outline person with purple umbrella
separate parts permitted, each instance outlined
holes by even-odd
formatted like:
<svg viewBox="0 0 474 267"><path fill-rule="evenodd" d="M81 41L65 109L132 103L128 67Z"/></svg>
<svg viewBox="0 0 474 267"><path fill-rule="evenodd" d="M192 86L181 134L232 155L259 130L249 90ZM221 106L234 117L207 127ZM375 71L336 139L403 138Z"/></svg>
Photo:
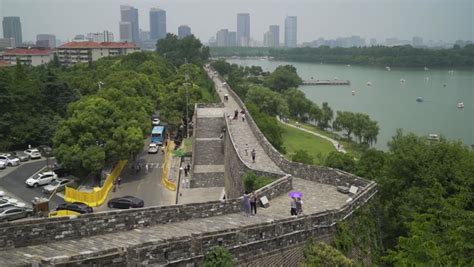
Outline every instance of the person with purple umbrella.
<svg viewBox="0 0 474 267"><path fill-rule="evenodd" d="M303 195L301 192L295 191L293 191L289 193L288 196L291 197L290 208L290 213L292 217L296 216L301 213L302 213L302 201L301 199Z"/></svg>

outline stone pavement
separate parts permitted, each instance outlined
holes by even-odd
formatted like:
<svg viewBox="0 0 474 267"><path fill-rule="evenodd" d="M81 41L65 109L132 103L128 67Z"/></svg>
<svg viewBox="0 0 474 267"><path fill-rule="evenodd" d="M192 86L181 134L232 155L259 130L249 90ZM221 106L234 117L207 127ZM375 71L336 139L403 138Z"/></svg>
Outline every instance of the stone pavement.
<svg viewBox="0 0 474 267"><path fill-rule="evenodd" d="M305 132L309 133L322 138L331 142L336 149L338 151L342 153L346 154L346 150L342 147L342 144L339 145L339 149L338 146L339 142L331 138L321 134L309 130L304 128L302 128L292 124L284 122L283 120L279 120L281 123L293 128L298 129Z"/></svg>
<svg viewBox="0 0 474 267"><path fill-rule="evenodd" d="M245 163L254 168L260 170L280 173L284 173L271 159L266 153L253 133L247 121L243 122L241 118L240 108L238 104L219 79L215 77L209 72L209 76L213 79L218 94L224 104L225 113L233 118L235 110L239 110L239 115L237 120L229 119L230 133L235 143L238 153ZM254 148L256 152L256 162L252 163L251 152ZM228 94L228 101L224 101L224 95ZM245 152L246 144L248 144L248 149L247 153Z"/></svg>
<svg viewBox="0 0 474 267"><path fill-rule="evenodd" d="M189 220L175 223L164 224L132 230L88 237L72 240L61 241L0 251L0 263L6 263L10 266L15 265L26 264L44 259L93 253L116 248L127 248L147 242L159 241L164 243L168 239L175 239L202 233L230 229L260 223L269 222L290 217L288 196L284 195L270 201L270 207L265 209L259 208L256 216L247 217L240 213L236 213L200 219ZM316 183L302 179L294 178L293 183L294 190L303 192L303 209L305 214L338 208L345 204L349 196L339 193L334 186Z"/></svg>

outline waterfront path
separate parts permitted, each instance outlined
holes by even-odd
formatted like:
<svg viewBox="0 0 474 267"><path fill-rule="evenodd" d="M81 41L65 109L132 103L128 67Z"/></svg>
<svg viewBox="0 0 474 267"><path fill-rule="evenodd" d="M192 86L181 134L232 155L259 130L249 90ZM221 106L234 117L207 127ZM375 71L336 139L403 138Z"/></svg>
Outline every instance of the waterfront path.
<svg viewBox="0 0 474 267"><path fill-rule="evenodd" d="M248 120L242 121L242 114L240 113L241 109L236 101L228 91L226 87L220 79L214 76L211 70L207 70L209 75L215 84L216 90L224 105L225 114L231 116L230 120L226 118L228 120L230 128L229 130L235 145L240 156L244 162L253 168L260 170L279 173L284 173L272 160L266 153L253 133L247 121ZM256 159L255 163L252 162L251 153L252 149L255 149L256 153ZM235 110L239 111L237 120L233 120ZM226 102L223 96L228 95L228 99ZM247 153L245 152L246 144L248 145Z"/></svg>
<svg viewBox="0 0 474 267"><path fill-rule="evenodd" d="M302 128L292 124L284 122L283 120L279 120L281 123L288 126L314 135L324 139L327 140L333 144L337 151L338 151L345 154L347 153L345 149L341 146L343 145L331 138L313 131L307 130L309 129ZM338 147L339 144L339 149Z"/></svg>

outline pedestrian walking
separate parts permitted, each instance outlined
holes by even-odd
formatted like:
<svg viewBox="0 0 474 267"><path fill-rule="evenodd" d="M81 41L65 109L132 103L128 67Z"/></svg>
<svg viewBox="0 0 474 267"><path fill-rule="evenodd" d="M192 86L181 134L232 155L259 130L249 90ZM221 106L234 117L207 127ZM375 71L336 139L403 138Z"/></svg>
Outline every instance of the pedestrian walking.
<svg viewBox="0 0 474 267"><path fill-rule="evenodd" d="M237 120L238 118L238 114L239 114L238 110L235 110L234 113L234 120Z"/></svg>
<svg viewBox="0 0 474 267"><path fill-rule="evenodd" d="M147 174L149 170L149 166L147 162L145 165L145 170Z"/></svg>
<svg viewBox="0 0 474 267"><path fill-rule="evenodd" d="M251 211L251 215L254 216L257 214L257 205L258 199L257 195L254 190L254 192L251 194L250 201Z"/></svg>
<svg viewBox="0 0 474 267"><path fill-rule="evenodd" d="M188 176L188 170L186 166L184 169L185 178L186 177Z"/></svg>
<svg viewBox="0 0 474 267"><path fill-rule="evenodd" d="M248 156L248 148L249 150L248 144L245 144L245 149L244 147L245 155L246 156Z"/></svg>
<svg viewBox="0 0 474 267"><path fill-rule="evenodd" d="M290 203L290 213L292 217L295 217L297 215L297 211L296 200L294 197L292 197Z"/></svg>
<svg viewBox="0 0 474 267"><path fill-rule="evenodd" d="M189 174L190 170L190 166L189 162L188 162L186 167Z"/></svg>
<svg viewBox="0 0 474 267"><path fill-rule="evenodd" d="M118 177L117 180L117 184L120 189L121 181L121 177Z"/></svg>
<svg viewBox="0 0 474 267"><path fill-rule="evenodd" d="M297 128L300 128L299 122L297 122L295 123Z"/></svg>
<svg viewBox="0 0 474 267"><path fill-rule="evenodd" d="M115 192L116 192L117 182L117 180L114 180L113 183L113 187L112 191Z"/></svg>
<svg viewBox="0 0 474 267"><path fill-rule="evenodd" d="M254 162L255 164L256 153L255 149L252 149L251 154L253 164Z"/></svg>
<svg viewBox="0 0 474 267"><path fill-rule="evenodd" d="M246 217L250 216L251 212L250 199L249 195L246 191L243 196L243 206L244 212Z"/></svg>
<svg viewBox="0 0 474 267"><path fill-rule="evenodd" d="M243 114L240 116L242 117L242 121L245 122L245 116L247 115Z"/></svg>
<svg viewBox="0 0 474 267"><path fill-rule="evenodd" d="M303 209L302 208L303 202L301 198L296 198L296 211L297 215L301 215L303 213Z"/></svg>

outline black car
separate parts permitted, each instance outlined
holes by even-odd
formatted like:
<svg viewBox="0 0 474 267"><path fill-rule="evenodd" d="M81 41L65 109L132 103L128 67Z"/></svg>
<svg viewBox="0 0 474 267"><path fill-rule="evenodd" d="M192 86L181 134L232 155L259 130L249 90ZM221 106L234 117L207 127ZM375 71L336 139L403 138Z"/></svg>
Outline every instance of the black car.
<svg viewBox="0 0 474 267"><path fill-rule="evenodd" d="M58 211L61 210L68 210L80 213L80 214L91 213L93 212L93 208L83 203L79 202L76 202L72 203L63 203L57 206L56 210Z"/></svg>
<svg viewBox="0 0 474 267"><path fill-rule="evenodd" d="M69 174L69 170L61 166L62 165L55 164L55 166L53 168L53 172L57 174L57 176L61 178L64 177L68 176Z"/></svg>
<svg viewBox="0 0 474 267"><path fill-rule="evenodd" d="M144 206L144 201L136 197L130 196L125 196L121 197L112 199L108 202L108 207L111 208L125 209L134 208L140 208Z"/></svg>

